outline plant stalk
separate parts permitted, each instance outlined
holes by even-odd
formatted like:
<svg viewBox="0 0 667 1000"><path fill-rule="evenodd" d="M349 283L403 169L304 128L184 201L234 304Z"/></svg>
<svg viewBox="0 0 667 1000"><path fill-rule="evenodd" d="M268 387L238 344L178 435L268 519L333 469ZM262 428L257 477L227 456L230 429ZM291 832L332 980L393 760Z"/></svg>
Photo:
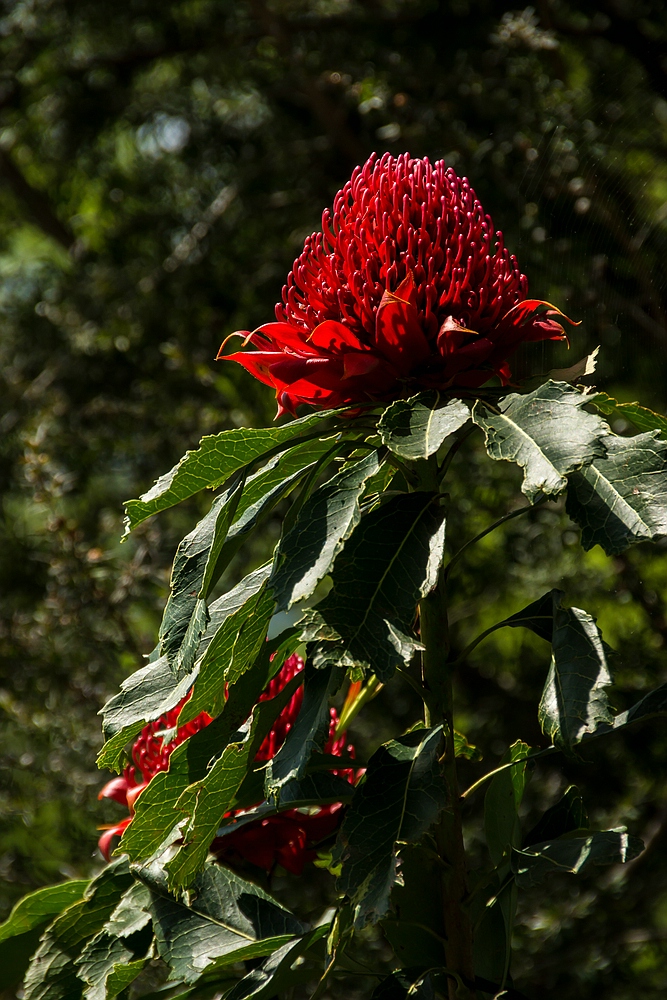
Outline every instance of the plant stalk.
<svg viewBox="0 0 667 1000"><path fill-rule="evenodd" d="M426 721L428 725L443 724L446 743L442 764L448 793L448 807L443 813L434 832L439 854L445 863L442 886L446 943L445 948L446 966L460 977L460 983L453 978L448 981L449 1000L475 1000L475 988L464 984L474 984L474 971L472 954L472 929L466 905L468 899L467 862L462 831L460 795L457 776L454 745L452 672L449 656L450 647L446 590L443 570L435 589L420 602L420 618L421 640L425 648L422 654L423 681L426 692Z"/></svg>

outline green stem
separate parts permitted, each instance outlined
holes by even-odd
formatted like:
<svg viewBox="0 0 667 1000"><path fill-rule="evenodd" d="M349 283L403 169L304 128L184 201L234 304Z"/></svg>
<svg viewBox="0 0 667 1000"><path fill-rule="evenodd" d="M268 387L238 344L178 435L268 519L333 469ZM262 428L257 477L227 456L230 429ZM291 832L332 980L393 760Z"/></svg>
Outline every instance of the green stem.
<svg viewBox="0 0 667 1000"><path fill-rule="evenodd" d="M467 874L467 862L462 832L461 807L454 746L452 673L449 658L450 647L446 591L442 571L436 588L420 602L420 619L421 639L423 644L422 663L426 703L426 720L429 725L442 724L446 741L443 766L448 795L448 808L444 810L434 833L439 854L446 864L443 879L444 924L446 940L445 953L447 967L457 974L460 980L451 979L448 984L449 1000L474 1000L475 992L473 987L467 988L462 983L474 983L474 971L472 955L472 929L466 905L468 897Z"/></svg>
<svg viewBox="0 0 667 1000"><path fill-rule="evenodd" d="M445 579L447 579L452 567L460 558L467 549L504 523L533 509L546 500L546 496L542 496L535 504L529 504L517 509L510 513L498 519L482 531L467 542L453 555L445 569Z"/></svg>

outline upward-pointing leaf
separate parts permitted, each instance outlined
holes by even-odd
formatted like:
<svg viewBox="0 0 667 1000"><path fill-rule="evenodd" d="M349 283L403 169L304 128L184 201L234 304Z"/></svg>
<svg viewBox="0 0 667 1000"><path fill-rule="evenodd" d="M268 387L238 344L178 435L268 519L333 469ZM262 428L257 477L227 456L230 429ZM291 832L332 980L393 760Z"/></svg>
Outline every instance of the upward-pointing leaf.
<svg viewBox="0 0 667 1000"><path fill-rule="evenodd" d="M164 873L157 865L137 869L136 874L150 889L152 898L150 906L160 956L171 968L170 979L192 984L204 974L241 960L259 957L270 954L293 938L303 933L303 927L295 917L257 886L219 865L210 863L198 877L189 896L190 904L169 894Z"/></svg>
<svg viewBox="0 0 667 1000"><path fill-rule="evenodd" d="M237 471L250 464L281 449L292 441L296 442L315 431L326 419L337 415L339 411L320 411L276 427L266 428L236 428L202 438L198 449L187 453L171 471L160 478L151 489L137 500L131 500L126 503L126 534L151 515L168 508L205 488L216 489Z"/></svg>
<svg viewBox="0 0 667 1000"><path fill-rule="evenodd" d="M566 508L568 513L582 528L582 546L587 550L598 544L610 555L618 554L634 543L646 540L655 540L667 536L667 442L658 438L658 430L626 438L614 436L606 437L607 457L597 459L589 466L570 474Z"/></svg>
<svg viewBox="0 0 667 1000"><path fill-rule="evenodd" d="M388 910L391 890L396 880L397 859L396 842L417 843L435 821L446 802L446 790L439 763L442 744L442 726L417 730L379 748L370 759L364 782L358 786L339 833L333 859L343 864L338 884L339 890L350 896L354 908L355 924L360 929L369 921L377 922Z"/></svg>
<svg viewBox="0 0 667 1000"><path fill-rule="evenodd" d="M337 555L360 519L359 502L367 482L379 469L377 452L373 451L362 460L340 472L313 493L304 505L291 529L280 542L276 553L275 568L270 581L277 603L277 611L286 610L294 603L309 597L329 571Z"/></svg>
<svg viewBox="0 0 667 1000"><path fill-rule="evenodd" d="M581 408L591 400L568 384L550 381L527 395L511 394L500 404L502 412L496 413L479 399L473 410L473 420L485 431L487 452L495 460L515 461L524 471L523 491L532 503L542 494L556 495L565 488L567 474L605 455L605 436L610 433L608 425L598 416L588 413Z"/></svg>
<svg viewBox="0 0 667 1000"><path fill-rule="evenodd" d="M347 665L357 664L373 671L384 681L390 678L396 667L408 663L416 649L421 647L412 632L417 603L435 586L444 548L445 513L436 494L416 492L396 496L364 516L336 560L331 593L306 618L304 638L319 642L314 661L320 663L328 659Z"/></svg>
<svg viewBox="0 0 667 1000"><path fill-rule="evenodd" d="M599 392L588 400L595 405L601 412L610 417L620 418L628 421L640 431L644 432L656 429L667 437L667 417L657 413L643 406L637 402L620 403L615 399L604 392Z"/></svg>
<svg viewBox="0 0 667 1000"><path fill-rule="evenodd" d="M442 394L436 390L429 390L406 400L396 400L385 411L377 425L384 444L394 453L409 460L424 459L437 451L445 438L459 429L470 419L470 409L459 400L454 399L444 405L440 405L443 400Z"/></svg>
<svg viewBox="0 0 667 1000"><path fill-rule="evenodd" d="M606 691L612 680L607 661L609 648L604 642L593 618L580 608L560 608L560 592L555 591L551 664L538 710L538 717L543 730L559 748L569 751L600 724L609 724L613 722Z"/></svg>

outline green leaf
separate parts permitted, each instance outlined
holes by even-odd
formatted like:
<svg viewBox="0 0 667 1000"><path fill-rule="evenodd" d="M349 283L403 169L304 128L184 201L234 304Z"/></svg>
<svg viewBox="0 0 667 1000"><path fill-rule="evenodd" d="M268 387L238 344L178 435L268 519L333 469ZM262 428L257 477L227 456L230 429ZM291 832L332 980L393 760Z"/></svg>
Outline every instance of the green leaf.
<svg viewBox="0 0 667 1000"><path fill-rule="evenodd" d="M629 709L616 715L610 724L602 724L597 727L594 732L584 734L585 742L604 736L648 719L667 714L667 683L649 692Z"/></svg>
<svg viewBox="0 0 667 1000"><path fill-rule="evenodd" d="M282 746L268 764L266 771L265 792L268 800L280 800L282 787L288 782L303 777L313 753L322 749L328 737L330 725L330 699L339 689L344 677L344 672L330 664L320 671L307 662L304 671L304 694L299 713Z"/></svg>
<svg viewBox="0 0 667 1000"><path fill-rule="evenodd" d="M606 691L612 680L607 660L611 649L604 642L593 618L586 612L577 608L563 609L560 605L560 592L553 591L554 610L551 664L538 709L538 717L543 731L559 749L569 752L581 741L586 733L592 733L601 724L611 724L614 720L609 707Z"/></svg>
<svg viewBox="0 0 667 1000"><path fill-rule="evenodd" d="M590 398L589 402L593 404L603 413L607 416L628 421L640 431L658 430L667 438L667 417L657 413L641 405L637 402L621 403L604 392L600 392Z"/></svg>
<svg viewBox="0 0 667 1000"><path fill-rule="evenodd" d="M378 985L372 995L371 1000L433 1000L444 994L436 994L434 984L432 971L424 971L423 966L416 966L395 971Z"/></svg>
<svg viewBox="0 0 667 1000"><path fill-rule="evenodd" d="M252 666L264 645L269 624L275 610L275 601L272 593L265 584L255 593L250 595L243 605L227 617L211 640L198 664L198 669L191 697L180 713L179 725L196 718L203 710L216 717L224 708L227 698L226 690L228 685L236 683L239 677Z"/></svg>
<svg viewBox="0 0 667 1000"><path fill-rule="evenodd" d="M521 846L525 849L535 844L553 840L571 832L588 828L588 817L581 796L577 787L573 785L568 787L559 801L545 812L533 829L525 837Z"/></svg>
<svg viewBox="0 0 667 1000"><path fill-rule="evenodd" d="M303 639L318 642L313 656L316 664L330 660L346 666L360 665L378 675L382 681L389 680L397 666L407 665L416 649L423 648L412 632L417 604L435 585L443 554L445 526L445 512L436 494L417 492L393 497L363 517L335 562L332 591L306 616Z"/></svg>
<svg viewBox="0 0 667 1000"><path fill-rule="evenodd" d="M588 550L598 543L608 555L619 554L632 544L647 540L654 541L667 536L667 442L657 438L658 432L654 431L628 438L612 436L606 439L607 458L598 458L588 467L572 474L569 481L566 509L569 516L582 527L582 546Z"/></svg>
<svg viewBox="0 0 667 1000"><path fill-rule="evenodd" d="M373 451L360 461L344 469L315 491L304 504L293 526L281 540L276 553L274 570L270 582L279 611L288 609L292 604L311 596L318 584L329 572L338 554L360 519L360 499L370 478L377 474L379 467L377 452Z"/></svg>
<svg viewBox="0 0 667 1000"><path fill-rule="evenodd" d="M522 490L532 504L541 494L556 495L566 487L566 475L605 455L605 436L610 434L609 427L601 418L582 409L591 399L567 384L550 381L527 395L511 394L500 403L501 412L497 413L479 399L473 407L473 421L485 431L487 453L495 460L515 461L524 471Z"/></svg>
<svg viewBox="0 0 667 1000"><path fill-rule="evenodd" d="M65 909L48 927L44 933L39 947L32 959L25 978L24 989L25 1000L77 1000L81 995L84 984L78 976L74 962L80 955L87 941L98 933L118 903L123 893L133 882L126 859L120 859L108 866L89 885L82 899Z"/></svg>
<svg viewBox="0 0 667 1000"><path fill-rule="evenodd" d="M38 927L81 899L85 890L89 884L89 880L75 880L39 889L23 897L14 907L9 916L0 926L0 943Z"/></svg>
<svg viewBox="0 0 667 1000"><path fill-rule="evenodd" d="M338 882L338 890L350 896L354 909L355 926L360 929L369 921L376 922L387 914L391 890L397 879L397 842L416 843L433 824L446 803L446 792L439 761L443 741L442 726L414 731L379 748L370 759L364 781L358 786L339 832L333 860L342 863L342 872Z"/></svg>
<svg viewBox="0 0 667 1000"><path fill-rule="evenodd" d="M553 636L554 616L554 609L559 607L564 592L553 589L523 609L503 621L498 627L523 627L532 631L551 644Z"/></svg>
<svg viewBox="0 0 667 1000"><path fill-rule="evenodd" d="M510 847L519 845L521 841L518 814L526 782L526 760L500 772L491 780L485 796L484 813L484 824L487 847L494 865L499 866L509 852ZM521 741L516 741L508 750L502 758L499 766L527 757L531 748Z"/></svg>
<svg viewBox="0 0 667 1000"><path fill-rule="evenodd" d="M78 976L86 985L84 996L85 1000L111 1000L118 994L108 987L108 980L118 967L127 967L133 958L133 952L117 937L103 929L87 943L80 956L75 961ZM135 967L128 982L132 981L141 970L145 962L141 961L131 963ZM114 976L114 983L118 982L119 976Z"/></svg>
<svg viewBox="0 0 667 1000"><path fill-rule="evenodd" d="M445 948L446 929L444 921L445 905L443 894L443 863L434 850L423 844L401 845L399 856L400 880L394 885L391 895L391 912L382 920L382 928L401 965L428 968L440 967L446 965Z"/></svg>
<svg viewBox="0 0 667 1000"><path fill-rule="evenodd" d="M105 929L111 934L120 938L126 938L143 929L150 921L150 915L148 911L148 906L150 902L150 896L146 887L141 882L134 882L132 886L126 891L105 925Z"/></svg>
<svg viewBox="0 0 667 1000"><path fill-rule="evenodd" d="M258 749L277 716L292 696L301 679L297 675L275 698L256 704L244 734L224 733L222 722L224 715L175 749L170 757L169 770L155 775L147 787L136 800L134 818L123 834L119 850L126 852L132 861L148 858L167 841L172 842L181 833L183 840L169 865L170 877L178 884L185 884L204 862L209 846L224 815L228 810Z"/></svg>
<svg viewBox="0 0 667 1000"><path fill-rule="evenodd" d="M171 968L171 979L191 985L203 975L238 961L265 956L303 933L303 927L295 917L257 886L218 864L209 864L197 878L187 900L175 898L168 890L165 873L156 864L135 871L151 891L151 911L159 955Z"/></svg>
<svg viewBox="0 0 667 1000"><path fill-rule="evenodd" d="M597 865L627 863L639 855L645 847L641 840L626 833L624 829L601 832L586 832L581 836L570 835L554 841L532 845L529 849L512 851L511 866L517 884L521 889L540 885L548 875L559 873L580 874Z"/></svg>
<svg viewBox="0 0 667 1000"><path fill-rule="evenodd" d="M20 983L30 962L32 956L37 949L42 931L55 916L80 899L89 883L88 880L77 880L40 889L22 898L15 906L6 921L0 925L0 990L10 989Z"/></svg>
<svg viewBox="0 0 667 1000"><path fill-rule="evenodd" d="M483 757L482 752L478 747L471 745L463 734L455 730L453 734L455 756L474 761L480 761Z"/></svg>
<svg viewBox="0 0 667 1000"><path fill-rule="evenodd" d="M294 987L313 978L313 970L297 962L311 946L319 941L327 934L329 927L326 923L316 928L308 934L285 944L270 955L251 971L225 996L225 1000L272 1000Z"/></svg>
<svg viewBox="0 0 667 1000"><path fill-rule="evenodd" d="M171 471L160 478L151 489L137 500L131 500L126 503L126 534L151 515L175 505L205 488L215 489L241 469L262 458L268 459L277 451L302 442L306 435L310 436L325 419L337 416L339 411L320 411L276 427L268 428L235 428L202 438L198 449L187 453Z"/></svg>
<svg viewBox="0 0 667 1000"><path fill-rule="evenodd" d="M385 445L393 452L403 458L410 460L425 459L436 452L447 437L462 427L470 418L470 409L459 400L454 399L441 406L446 397L436 390L430 390L405 400L396 400L385 410L378 424L378 430Z"/></svg>

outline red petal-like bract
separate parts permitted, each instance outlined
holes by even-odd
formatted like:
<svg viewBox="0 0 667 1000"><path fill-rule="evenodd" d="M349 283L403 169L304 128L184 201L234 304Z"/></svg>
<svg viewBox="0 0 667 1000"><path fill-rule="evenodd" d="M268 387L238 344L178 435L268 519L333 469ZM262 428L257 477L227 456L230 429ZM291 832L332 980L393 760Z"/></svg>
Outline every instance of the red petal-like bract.
<svg viewBox="0 0 667 1000"><path fill-rule="evenodd" d="M296 874L300 874L305 863L316 856L315 845L336 830L342 816L342 805L336 803L308 811L291 810L246 825L214 840L211 849L220 859L234 862L242 859L269 871L277 864ZM136 798L157 773L168 769L170 755L177 745L213 721L207 713L201 713L197 718L173 731L187 696L171 711L143 729L132 748L132 761L120 776L107 783L100 792L99 798L110 798L128 807L130 815L116 825L106 828L99 841L99 848L108 861L114 839L120 836L132 820ZM261 745L256 757L259 762L271 759L282 745L298 714L303 697L303 687L300 686L275 721L270 732ZM260 697L260 701L275 697L293 677L303 671L304 663L298 655L291 655ZM324 751L330 754L354 756L354 748L346 744L344 733L336 740L335 733L338 721L336 710L332 708L329 738ZM356 776L354 770L343 769L336 772L352 783ZM166 740L163 735L170 731L171 738Z"/></svg>
<svg viewBox="0 0 667 1000"><path fill-rule="evenodd" d="M478 388L496 374L505 385L511 374L506 360L521 342L565 339L563 328L554 317L565 316L547 303L527 298L528 282L468 182L443 163L411 158L407 153L395 158L387 153L378 159L375 154L355 172L322 216L322 231L309 236L288 277L274 321L241 336L257 350L244 350L226 356L275 389L279 414L305 404L321 408L395 399L425 389Z"/></svg>

